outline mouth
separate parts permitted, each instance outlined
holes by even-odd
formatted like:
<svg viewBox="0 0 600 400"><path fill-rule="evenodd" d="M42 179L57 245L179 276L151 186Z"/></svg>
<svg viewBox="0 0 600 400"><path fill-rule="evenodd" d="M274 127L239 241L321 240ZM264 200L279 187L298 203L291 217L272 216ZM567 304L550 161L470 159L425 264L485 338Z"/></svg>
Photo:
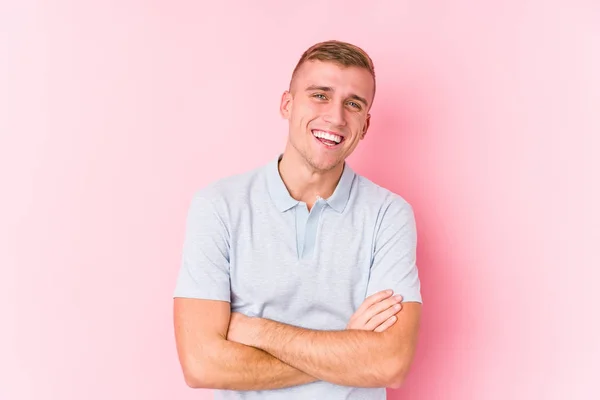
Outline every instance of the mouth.
<svg viewBox="0 0 600 400"><path fill-rule="evenodd" d="M311 130L311 131L314 138L318 141L324 145L329 148L334 148L340 145L344 141L345 137L329 131L325 131L316 129Z"/></svg>

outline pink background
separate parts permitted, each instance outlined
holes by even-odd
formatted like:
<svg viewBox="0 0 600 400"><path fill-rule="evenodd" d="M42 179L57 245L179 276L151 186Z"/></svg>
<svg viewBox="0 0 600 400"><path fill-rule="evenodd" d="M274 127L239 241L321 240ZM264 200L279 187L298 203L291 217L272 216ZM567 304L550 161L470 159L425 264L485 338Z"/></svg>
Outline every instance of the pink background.
<svg viewBox="0 0 600 400"><path fill-rule="evenodd" d="M347 1L255 2L129 1L59 2L5 1L0 11L0 400L209 399L212 392L186 388L176 358L172 324L172 292L179 263L185 214L193 191L210 181L263 164L276 156L286 140L286 124L278 115L279 98L302 51L315 42L336 37L363 46L375 60L379 89L372 113L372 130L350 160L355 170L403 195L415 208L419 231L419 260L425 305L421 337L413 369L404 388L389 392L391 399L598 399L599 346L599 249L600 8L598 1Z"/></svg>

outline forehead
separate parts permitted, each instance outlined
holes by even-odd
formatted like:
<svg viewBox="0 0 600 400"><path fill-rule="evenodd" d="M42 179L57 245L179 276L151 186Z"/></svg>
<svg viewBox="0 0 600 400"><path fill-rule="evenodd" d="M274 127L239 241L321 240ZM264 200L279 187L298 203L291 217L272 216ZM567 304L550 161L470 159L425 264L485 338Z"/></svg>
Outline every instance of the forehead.
<svg viewBox="0 0 600 400"><path fill-rule="evenodd" d="M332 62L327 62L312 60L304 63L298 70L293 82L293 90L303 90L307 87L313 85L330 87L344 95L355 94L368 99L372 99L374 92L374 84L373 77L367 69L353 66L348 67L342 66Z"/></svg>

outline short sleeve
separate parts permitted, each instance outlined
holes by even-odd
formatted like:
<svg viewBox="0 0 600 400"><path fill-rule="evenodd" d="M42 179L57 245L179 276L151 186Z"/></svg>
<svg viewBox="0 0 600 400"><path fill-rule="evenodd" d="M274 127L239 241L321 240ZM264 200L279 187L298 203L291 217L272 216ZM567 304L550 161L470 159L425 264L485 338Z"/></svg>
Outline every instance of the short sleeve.
<svg viewBox="0 0 600 400"><path fill-rule="evenodd" d="M399 294L403 296L403 302L416 302L423 303L420 291L420 283L416 261L417 234L416 223L412 207L405 200L398 196L382 212L382 219L376 234L369 280L366 297L377 292L388 289L394 290L394 294Z"/></svg>
<svg viewBox="0 0 600 400"><path fill-rule="evenodd" d="M216 211L210 200L198 192L193 198L187 215L181 263L174 293L174 297L178 297L225 301L230 302L229 249L229 236L226 225Z"/></svg>

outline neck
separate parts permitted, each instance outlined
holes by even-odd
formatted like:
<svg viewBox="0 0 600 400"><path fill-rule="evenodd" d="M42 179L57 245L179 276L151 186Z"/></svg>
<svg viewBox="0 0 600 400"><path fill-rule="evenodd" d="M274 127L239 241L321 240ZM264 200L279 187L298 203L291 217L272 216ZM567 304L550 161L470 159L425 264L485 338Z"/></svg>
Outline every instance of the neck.
<svg viewBox="0 0 600 400"><path fill-rule="evenodd" d="M295 199L306 203L309 209L314 205L318 196L325 199L329 198L333 193L341 177L344 166L343 162L332 169L327 171L322 171L316 170L311 166L296 152L285 151L279 165L279 172L282 179L291 196Z"/></svg>

